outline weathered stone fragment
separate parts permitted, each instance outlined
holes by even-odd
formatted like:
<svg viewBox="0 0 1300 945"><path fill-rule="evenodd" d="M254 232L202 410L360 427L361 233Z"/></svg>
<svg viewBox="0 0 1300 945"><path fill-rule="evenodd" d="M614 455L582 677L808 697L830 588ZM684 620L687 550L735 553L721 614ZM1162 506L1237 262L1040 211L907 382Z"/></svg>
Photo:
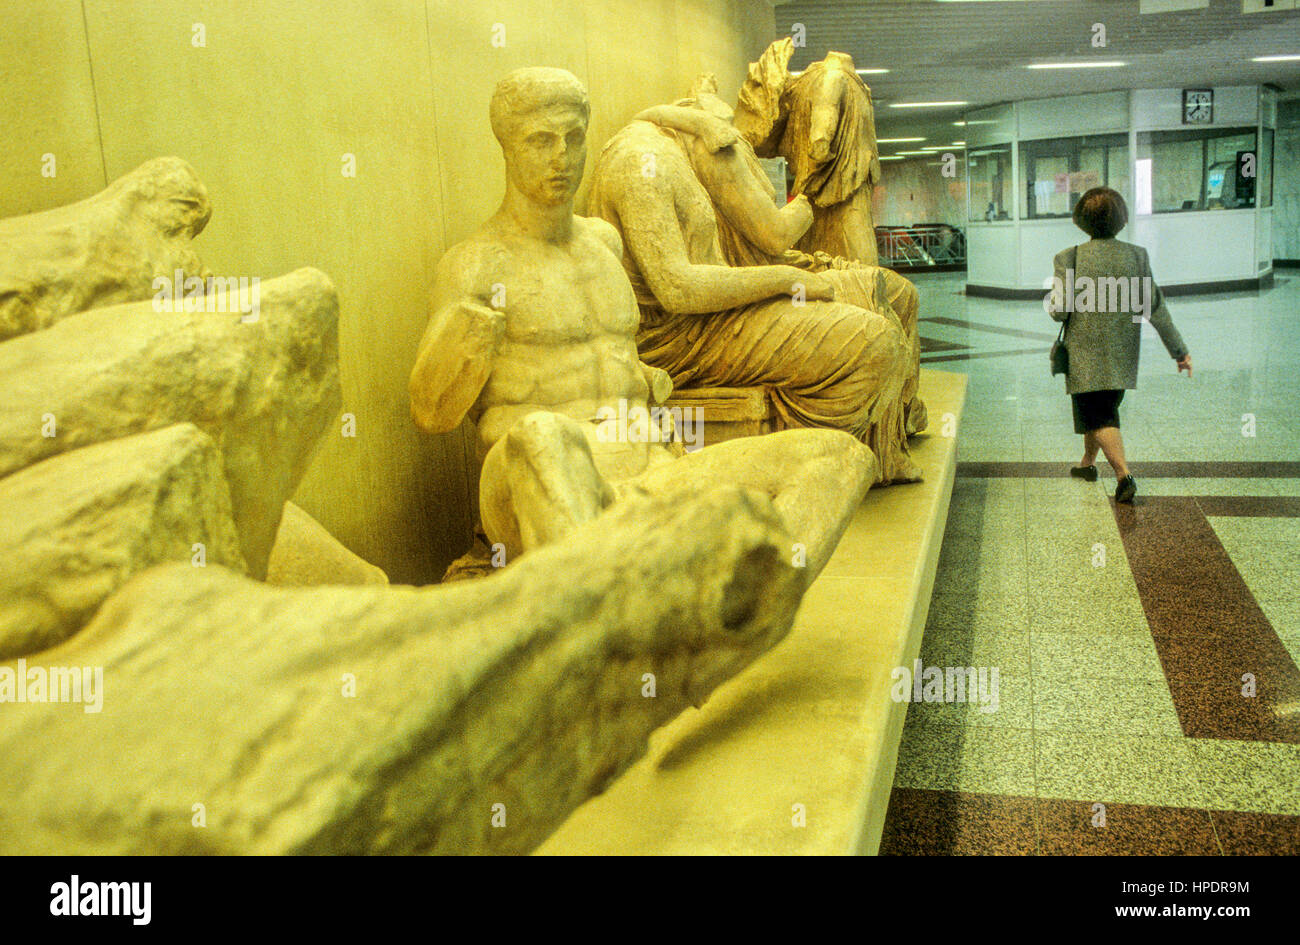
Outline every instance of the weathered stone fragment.
<svg viewBox="0 0 1300 945"><path fill-rule="evenodd" d="M785 635L805 586L806 572L787 563L789 541L768 498L756 491L722 488L624 503L488 579L422 589L395 587L271 588L219 568L166 564L139 575L107 601L85 631L43 657L52 666L103 667L102 712L88 716L82 706L29 704L1 706L0 853L522 853L532 849L584 800L601 791L644 751L649 732L707 695Z"/></svg>
<svg viewBox="0 0 1300 945"><path fill-rule="evenodd" d="M268 583L283 586L388 584L388 579L383 570L367 562L352 552L311 516L292 502L287 502L284 507L276 539L271 552L266 579Z"/></svg>
<svg viewBox="0 0 1300 945"><path fill-rule="evenodd" d="M136 572L165 561L197 562L244 570L220 453L212 439L191 424L180 424L60 454L0 480L0 658L29 654L54 645L76 632L94 613L103 600Z"/></svg>
<svg viewBox="0 0 1300 945"><path fill-rule="evenodd" d="M158 313L149 301L97 309L67 318L48 329L0 343L0 477L72 449L182 422L191 422L213 438L221 449L242 553L252 576L263 578L284 502L293 494L324 430L341 405L337 361L337 295L327 276L317 270L303 269L262 284L256 321L231 312Z"/></svg>

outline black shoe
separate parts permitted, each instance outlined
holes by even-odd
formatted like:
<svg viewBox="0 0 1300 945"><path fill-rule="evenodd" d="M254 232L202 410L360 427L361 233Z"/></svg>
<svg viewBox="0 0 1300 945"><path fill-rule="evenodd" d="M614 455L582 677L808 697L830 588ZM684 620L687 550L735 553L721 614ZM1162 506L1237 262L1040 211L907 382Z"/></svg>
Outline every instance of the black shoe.
<svg viewBox="0 0 1300 945"><path fill-rule="evenodd" d="M1075 466L1070 468L1070 476L1080 478L1088 482L1095 482L1098 477L1098 472L1095 465L1087 466Z"/></svg>
<svg viewBox="0 0 1300 945"><path fill-rule="evenodd" d="M1118 481L1115 494L1115 501L1118 503L1132 503L1137 490L1135 481L1131 475L1129 475Z"/></svg>

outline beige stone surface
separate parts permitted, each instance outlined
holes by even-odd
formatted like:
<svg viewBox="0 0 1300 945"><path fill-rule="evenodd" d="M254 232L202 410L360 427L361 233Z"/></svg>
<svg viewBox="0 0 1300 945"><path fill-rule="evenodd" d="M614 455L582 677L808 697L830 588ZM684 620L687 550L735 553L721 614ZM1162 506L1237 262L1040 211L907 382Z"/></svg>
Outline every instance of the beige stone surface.
<svg viewBox="0 0 1300 945"><path fill-rule="evenodd" d="M48 329L0 343L0 475L8 475L47 458L88 445L187 421L214 438L221 451L242 553L252 576L263 577L284 502L292 495L322 433L339 407L337 364L337 296L328 278L318 270L304 269L261 284L258 320L246 323L241 314L220 312L158 313L149 301L97 309L67 318Z"/></svg>
<svg viewBox="0 0 1300 945"><path fill-rule="evenodd" d="M773 432L775 415L770 395L763 387L750 388L689 388L674 392L668 402L669 407L681 409L683 418L702 418L700 436L704 444L713 444L744 436L754 436Z"/></svg>
<svg viewBox="0 0 1300 945"><path fill-rule="evenodd" d="M787 633L807 578L785 558L789 540L766 497L731 486L706 492L627 504L489 579L443 588L271 588L216 567L162 566L139 575L110 599L83 633L41 657L40 667L102 667L102 705L92 716L77 704L7 704L0 716L0 749L7 773L0 781L0 853L521 853L533 849L582 801L603 789L643 752L649 732L708 694Z"/></svg>
<svg viewBox="0 0 1300 945"><path fill-rule="evenodd" d="M271 585L302 586L329 584L356 585L389 583L387 577L382 570L355 555L303 510L291 502L286 502L269 559L266 580Z"/></svg>
<svg viewBox="0 0 1300 945"><path fill-rule="evenodd" d="M537 67L517 70L502 80L491 101L491 124L505 154L507 187L500 209L467 240L451 248L439 265L428 326L410 377L411 413L419 428L435 434L455 428L467 416L475 422L482 459L480 511L488 542L502 547L508 560L556 540L624 498L731 482L758 488L772 497L812 575L824 564L858 500L877 472L875 456L846 433L833 430L787 430L770 437L711 445L686 457L670 438L671 425L649 414L655 372L644 369L635 342L639 308L620 259L620 242L614 228L602 220L575 217L572 207L585 163L589 99L578 78L563 70Z"/></svg>
<svg viewBox="0 0 1300 945"><path fill-rule="evenodd" d="M0 341L31 331L43 329L66 316L92 308L155 297L155 278L165 278L179 296L188 277L206 278L208 274L190 244L211 217L212 207L204 186L190 166L178 158L164 157L149 160L99 193L80 202L34 214L0 220Z"/></svg>
<svg viewBox="0 0 1300 945"><path fill-rule="evenodd" d="M651 736L648 753L606 792L583 805L535 852L556 855L690 855L694 854L833 855L876 852L890 796L907 704L891 699L892 671L917 657L930 602L956 463L956 438L933 435L918 439L913 449L926 474L922 483L868 493L826 568L806 594L792 631L781 643L721 687L700 711L687 711ZM920 389L936 414L961 418L966 376L925 369ZM804 826L797 826L795 804L803 804Z"/></svg>
<svg viewBox="0 0 1300 945"><path fill-rule="evenodd" d="M718 70L727 97L774 33L773 10L768 0L398 0L359 4L352 0L225 2L84 0L0 0L0 84L14 93L0 100L0 124L15 144L0 154L0 215L32 212L82 199L145 160L160 154L178 154L196 167L218 207L200 242L204 259L216 272L267 277L310 264L331 274L343 300L340 340L343 409L356 415L356 437L328 436L294 500L349 547L402 583L432 582L469 543L473 525L474 449L469 430L424 437L409 423L405 381L425 320L434 264L446 247L465 238L498 204L502 191L498 150L488 134L486 103L497 80L517 66L544 64L566 67L597 91L591 138L598 145L643 107L672 98L703 67ZM58 177L41 178L41 155L58 156ZM341 174L345 153L357 158L356 177ZM194 46L196 22L205 26L204 46ZM610 39L635 30L636 42L612 43Z"/></svg>
<svg viewBox="0 0 1300 945"><path fill-rule="evenodd" d="M44 460L0 480L0 659L27 654L52 646L75 633L94 613L102 601L134 574L163 561L200 562L244 570L220 453L214 441L191 424L181 424L96 444Z"/></svg>

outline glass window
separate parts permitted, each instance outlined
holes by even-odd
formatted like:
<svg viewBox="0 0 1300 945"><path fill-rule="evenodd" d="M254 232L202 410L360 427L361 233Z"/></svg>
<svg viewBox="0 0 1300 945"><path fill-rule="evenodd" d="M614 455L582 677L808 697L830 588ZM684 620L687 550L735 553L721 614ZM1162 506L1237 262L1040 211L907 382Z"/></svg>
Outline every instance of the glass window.
<svg viewBox="0 0 1300 945"><path fill-rule="evenodd" d="M1011 144L1005 144L975 148L968 151L967 160L970 185L969 195L970 219L974 221L999 221L1011 219Z"/></svg>
<svg viewBox="0 0 1300 945"><path fill-rule="evenodd" d="M1202 210L1254 208L1257 179L1262 172L1255 149L1256 134L1254 129L1194 129L1174 131L1138 133L1138 179L1136 199L1137 213L1159 213Z"/></svg>
<svg viewBox="0 0 1300 945"><path fill-rule="evenodd" d="M1021 167L1025 185L1022 203L1023 217L1027 219L1069 217L1081 195L1089 189L1100 186L1107 186L1126 194L1130 187L1128 137L1125 133L1108 135L1054 139L1025 142L1021 144Z"/></svg>

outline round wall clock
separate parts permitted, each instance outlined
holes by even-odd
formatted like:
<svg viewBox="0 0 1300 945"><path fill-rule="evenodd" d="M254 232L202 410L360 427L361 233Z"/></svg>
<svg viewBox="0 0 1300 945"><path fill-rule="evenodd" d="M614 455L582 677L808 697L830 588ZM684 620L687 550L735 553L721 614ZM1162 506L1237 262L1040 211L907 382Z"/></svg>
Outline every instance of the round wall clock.
<svg viewBox="0 0 1300 945"><path fill-rule="evenodd" d="M1183 99L1183 124L1210 124L1213 120L1213 89L1184 89L1182 93Z"/></svg>

